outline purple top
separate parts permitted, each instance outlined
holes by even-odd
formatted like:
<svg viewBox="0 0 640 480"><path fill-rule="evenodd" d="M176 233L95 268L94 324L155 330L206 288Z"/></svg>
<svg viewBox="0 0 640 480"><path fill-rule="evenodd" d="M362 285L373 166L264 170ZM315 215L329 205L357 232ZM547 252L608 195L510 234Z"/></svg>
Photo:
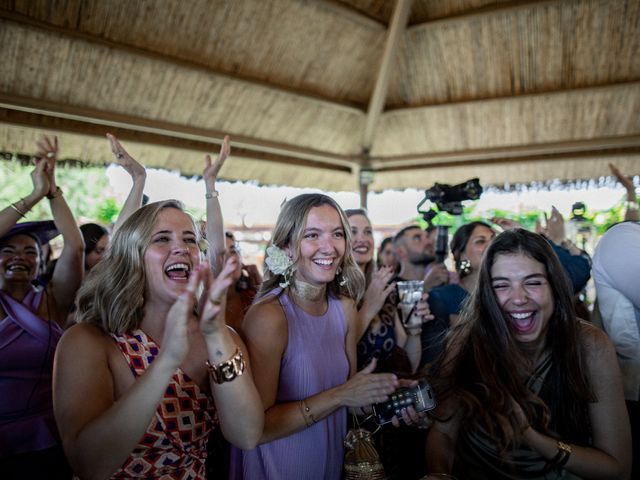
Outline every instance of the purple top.
<svg viewBox="0 0 640 480"><path fill-rule="evenodd" d="M330 295L327 310L322 316L313 316L295 305L283 292L278 298L284 310L288 325L288 344L281 361L279 382L276 403L295 402L342 384L349 378L349 363L346 351L347 324L341 302ZM230 480L286 480L290 479L321 480L337 480L341 478L344 453L343 446L347 425L346 408L340 408L332 414L300 432L263 444L252 450L246 451L232 447L230 473ZM267 295L277 295L282 289L275 289Z"/></svg>
<svg viewBox="0 0 640 480"><path fill-rule="evenodd" d="M55 348L63 332L55 322L51 322L36 315L37 310L43 296L43 291L37 292L32 289L20 303L4 292L0 291L0 304L8 316L0 321L0 457L46 449L59 443L52 407L52 368Z"/></svg>

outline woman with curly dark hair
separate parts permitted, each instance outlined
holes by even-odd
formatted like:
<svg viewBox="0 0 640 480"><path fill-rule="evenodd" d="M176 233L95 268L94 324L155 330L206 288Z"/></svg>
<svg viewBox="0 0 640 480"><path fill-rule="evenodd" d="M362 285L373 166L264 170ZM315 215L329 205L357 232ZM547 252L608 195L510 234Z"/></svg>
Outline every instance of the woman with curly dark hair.
<svg viewBox="0 0 640 480"><path fill-rule="evenodd" d="M620 371L612 344L603 332L575 317L570 285L563 268L546 240L540 235L517 229L500 234L487 249L479 274L478 283L468 305L448 339L443 358L434 376L434 383L440 400L439 417L427 439L427 458L431 472L450 473L464 480L483 479L628 478L630 467L630 438L628 418L625 410Z"/></svg>

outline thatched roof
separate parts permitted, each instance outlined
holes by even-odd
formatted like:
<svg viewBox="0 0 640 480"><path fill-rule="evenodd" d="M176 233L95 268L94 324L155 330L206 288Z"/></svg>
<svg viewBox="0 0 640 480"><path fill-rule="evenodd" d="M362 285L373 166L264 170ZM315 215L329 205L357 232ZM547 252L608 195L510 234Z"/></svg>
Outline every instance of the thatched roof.
<svg viewBox="0 0 640 480"><path fill-rule="evenodd" d="M640 175L640 0L493 1L489 0L218 0L0 0L0 151L32 153L34 140L43 130L61 135L64 157L100 164L114 160L103 135L108 131L116 134L144 165L177 169L188 175L201 173L204 152L215 152L225 132L231 135L234 157L222 171L223 178L339 190L357 190L359 169L375 171L372 189L426 187L436 182L456 183L478 175L484 184L596 178L608 174L607 162L614 161L626 173Z"/></svg>

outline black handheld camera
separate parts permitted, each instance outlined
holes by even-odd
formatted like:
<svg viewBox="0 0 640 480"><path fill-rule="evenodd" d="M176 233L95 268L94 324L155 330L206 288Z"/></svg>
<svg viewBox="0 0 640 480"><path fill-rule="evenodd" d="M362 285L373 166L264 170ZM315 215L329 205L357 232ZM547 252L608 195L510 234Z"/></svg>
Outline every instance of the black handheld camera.
<svg viewBox="0 0 640 480"><path fill-rule="evenodd" d="M400 388L393 392L387 401L373 405L373 409L375 421L378 425L383 425L390 422L394 415L401 419L401 409L413 406L417 413L433 410L436 406L436 400L432 389L429 383L425 380L421 380L417 386L409 388L404 387Z"/></svg>
<svg viewBox="0 0 640 480"><path fill-rule="evenodd" d="M449 226L439 225L437 228L437 232L435 252L435 261L439 263L443 263L447 257L449 251L448 240L448 232Z"/></svg>
<svg viewBox="0 0 640 480"><path fill-rule="evenodd" d="M461 215L463 211L461 202L467 200L475 200L479 198L483 191L478 178L474 178L460 184L451 186L451 185L435 183L433 187L425 191L425 197L418 205L418 212L423 214L427 213L419 210L424 202L428 200L435 204L440 211L448 212L453 215ZM435 214L429 219L425 218L429 223Z"/></svg>
<svg viewBox="0 0 640 480"><path fill-rule="evenodd" d="M433 225L433 220L439 212L443 211L455 215L461 215L463 212L462 201L469 200L475 200L479 198L483 191L478 178L474 178L460 184L451 186L451 185L435 183L433 187L425 191L425 196L417 206L417 210L429 225ZM442 262L446 259L448 252L448 226L439 225L437 228L437 236L435 253L437 262ZM429 201L437 206L437 211L434 207L429 210L421 210L422 205L427 201Z"/></svg>

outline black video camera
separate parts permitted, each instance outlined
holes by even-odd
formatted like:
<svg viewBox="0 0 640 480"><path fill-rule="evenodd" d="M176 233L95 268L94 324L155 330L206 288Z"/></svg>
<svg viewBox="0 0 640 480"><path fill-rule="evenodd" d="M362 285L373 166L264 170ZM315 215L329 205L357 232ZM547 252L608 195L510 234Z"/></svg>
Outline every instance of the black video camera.
<svg viewBox="0 0 640 480"><path fill-rule="evenodd" d="M483 190L478 178L475 178L454 186L443 184L435 183L433 187L425 191L425 195L428 200L437 205L439 210L447 212L453 215L458 215L462 214L462 206L461 202L467 200L475 200L479 198Z"/></svg>
<svg viewBox="0 0 640 480"><path fill-rule="evenodd" d="M441 210L454 215L461 215L463 212L462 201L469 200L475 200L479 198L483 191L478 178L474 178L460 184L451 186L446 184L435 183L433 187L425 191L425 196L417 206L418 211L429 225L433 225L433 220ZM437 228L436 257L436 262L443 262L448 253L448 226L439 225ZM420 207L428 200L437 206L438 210L433 208L427 211L420 210Z"/></svg>

